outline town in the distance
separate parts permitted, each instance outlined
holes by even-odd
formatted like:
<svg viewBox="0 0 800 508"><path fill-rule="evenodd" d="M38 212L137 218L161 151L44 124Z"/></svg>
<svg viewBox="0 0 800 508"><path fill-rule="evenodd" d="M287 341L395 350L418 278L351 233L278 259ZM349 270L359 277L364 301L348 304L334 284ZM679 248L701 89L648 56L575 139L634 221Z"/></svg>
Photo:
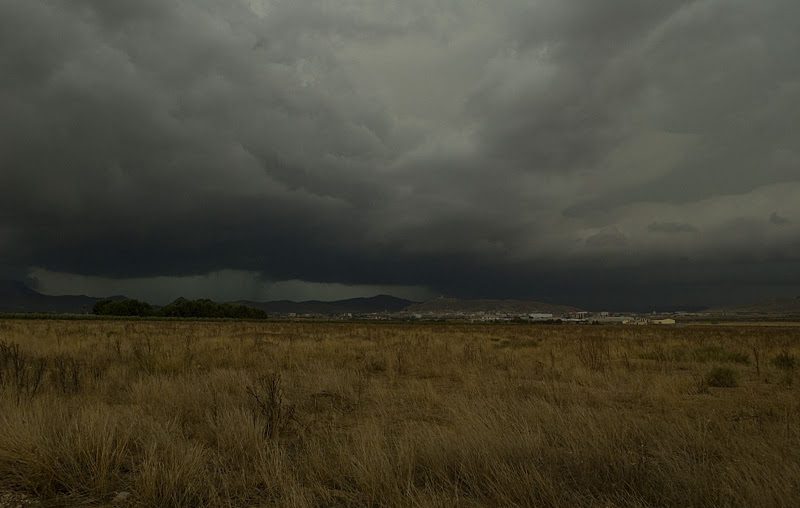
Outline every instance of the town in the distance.
<svg viewBox="0 0 800 508"><path fill-rule="evenodd" d="M0 281L0 314L35 315L109 316L124 317L275 319L288 320L330 320L501 323L654 325L669 326L701 322L800 321L800 297L776 299L749 305L711 308L657 309L645 312L630 312L623 310L588 310L561 304L528 300L433 298L422 303L387 295L329 301L312 300L299 302L284 300L261 302L244 300L222 303L206 299L190 300L180 298L162 307L122 296L103 298L84 296L56 296L43 294L20 282Z"/></svg>

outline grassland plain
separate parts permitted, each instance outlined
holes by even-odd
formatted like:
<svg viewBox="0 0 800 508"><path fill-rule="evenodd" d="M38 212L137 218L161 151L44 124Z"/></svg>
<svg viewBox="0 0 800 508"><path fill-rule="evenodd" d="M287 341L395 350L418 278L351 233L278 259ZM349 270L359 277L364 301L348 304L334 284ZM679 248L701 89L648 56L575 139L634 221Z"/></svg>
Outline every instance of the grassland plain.
<svg viewBox="0 0 800 508"><path fill-rule="evenodd" d="M641 327L229 322L0 320L0 494L38 500L42 505L219 506L800 506L800 328L791 327Z"/></svg>

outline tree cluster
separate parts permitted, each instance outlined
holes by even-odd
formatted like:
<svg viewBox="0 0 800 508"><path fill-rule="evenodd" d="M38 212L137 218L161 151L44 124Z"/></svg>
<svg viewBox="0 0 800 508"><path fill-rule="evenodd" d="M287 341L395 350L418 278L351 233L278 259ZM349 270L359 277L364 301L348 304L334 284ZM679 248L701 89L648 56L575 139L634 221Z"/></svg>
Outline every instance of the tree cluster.
<svg viewBox="0 0 800 508"><path fill-rule="evenodd" d="M93 308L93 314L97 315L118 316L139 316L141 317L154 315L156 311L150 304L133 299L116 299L114 300L103 300L96 302Z"/></svg>
<svg viewBox="0 0 800 508"><path fill-rule="evenodd" d="M218 303L208 299L190 300L183 298L179 298L173 302L161 308L154 307L147 303L132 299L116 300L105 300L97 302L92 310L95 315L122 316L199 318L263 319L268 317L267 313L261 310L238 304Z"/></svg>

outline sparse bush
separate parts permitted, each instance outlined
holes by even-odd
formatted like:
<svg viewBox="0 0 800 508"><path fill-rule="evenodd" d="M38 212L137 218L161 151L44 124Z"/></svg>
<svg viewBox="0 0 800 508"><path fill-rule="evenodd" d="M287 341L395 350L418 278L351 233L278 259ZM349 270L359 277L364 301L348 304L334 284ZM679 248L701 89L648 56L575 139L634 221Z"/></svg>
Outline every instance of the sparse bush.
<svg viewBox="0 0 800 508"><path fill-rule="evenodd" d="M373 374L377 374L386 372L387 368L387 361L385 356L373 355L374 356L367 357L364 361L364 365L363 367L366 372Z"/></svg>
<svg viewBox="0 0 800 508"><path fill-rule="evenodd" d="M797 365L798 361L796 357L788 352L789 351L784 350L776 356L771 360L772 365L782 370L789 371L794 370Z"/></svg>
<svg viewBox="0 0 800 508"><path fill-rule="evenodd" d="M703 363L707 362L726 363L735 363L746 364L750 362L750 358L748 354L743 352L733 351L728 350L720 346L704 346L694 350L692 356L695 361Z"/></svg>
<svg viewBox="0 0 800 508"><path fill-rule="evenodd" d="M264 436L269 439L274 439L294 420L294 408L286 403L280 374L275 373L259 377L254 384L245 388L250 398L254 423L262 426Z"/></svg>
<svg viewBox="0 0 800 508"><path fill-rule="evenodd" d="M580 337L578 343L578 357L582 366L588 369L598 371L604 371L610 359L610 349L607 340L596 338L588 338Z"/></svg>
<svg viewBox="0 0 800 508"><path fill-rule="evenodd" d="M47 365L46 359L25 353L16 343L10 343L0 342L0 385L11 386L19 399L22 395L31 398L37 394L45 376Z"/></svg>
<svg viewBox="0 0 800 508"><path fill-rule="evenodd" d="M642 354L640 358L648 360L676 362L685 362L690 361L700 363L733 363L746 364L750 362L750 358L747 353L736 351L731 351L720 346L714 345L708 345L690 349L683 346L674 346L666 348L656 344L653 349Z"/></svg>
<svg viewBox="0 0 800 508"><path fill-rule="evenodd" d="M74 394L80 392L83 373L85 367L84 363L70 357L59 355L52 359L51 366L52 364L51 376L61 392L65 394Z"/></svg>
<svg viewBox="0 0 800 508"><path fill-rule="evenodd" d="M410 354L405 347L399 346L395 351L394 360L394 371L397 376L406 376L409 372L409 358Z"/></svg>
<svg viewBox="0 0 800 508"><path fill-rule="evenodd" d="M142 506L160 508L210 506L215 505L211 501L214 496L214 482L209 481L208 458L205 448L197 443L178 442L165 442L154 444L145 450L142 463L134 478L135 496Z"/></svg>
<svg viewBox="0 0 800 508"><path fill-rule="evenodd" d="M157 346L149 335L133 342L131 349L132 355L136 365L140 371L147 373L153 373L155 370L157 358Z"/></svg>
<svg viewBox="0 0 800 508"><path fill-rule="evenodd" d="M738 386L738 374L736 370L726 367L715 367L708 372L705 377L704 380L707 385L712 387L729 388Z"/></svg>
<svg viewBox="0 0 800 508"><path fill-rule="evenodd" d="M4 430L0 442L0 488L7 489L11 487L40 495L80 495L105 496L122 483L122 478L129 466L134 447L133 440L134 425L126 411L110 411L89 405L77 408L38 399L15 410L0 414L0 427ZM57 507L74 503L58 503Z"/></svg>
<svg viewBox="0 0 800 508"><path fill-rule="evenodd" d="M659 344L656 344L649 350L642 353L639 357L644 360L649 360L661 362L675 362L686 361L688 354L686 347L674 347L666 348Z"/></svg>
<svg viewBox="0 0 800 508"><path fill-rule="evenodd" d="M482 358L482 352L479 345L475 342L466 342L463 346L462 352L464 363L475 363L479 362Z"/></svg>

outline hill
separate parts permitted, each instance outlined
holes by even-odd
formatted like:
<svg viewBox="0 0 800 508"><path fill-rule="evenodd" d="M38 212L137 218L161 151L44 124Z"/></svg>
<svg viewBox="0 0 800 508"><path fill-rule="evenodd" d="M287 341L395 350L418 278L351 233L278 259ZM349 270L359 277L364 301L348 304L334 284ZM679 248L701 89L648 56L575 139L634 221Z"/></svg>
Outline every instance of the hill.
<svg viewBox="0 0 800 508"><path fill-rule="evenodd" d="M273 314L340 314L353 313L362 314L366 313L397 312L404 310L416 302L388 295L377 295L379 296L347 299L335 301L322 301L314 300L298 302L286 300L264 302L238 301L234 303L258 309Z"/></svg>
<svg viewBox="0 0 800 508"><path fill-rule="evenodd" d="M99 299L82 295L60 296L53 296L41 294L19 281L0 281L0 313L90 313L93 306Z"/></svg>
<svg viewBox="0 0 800 508"><path fill-rule="evenodd" d="M793 298L778 298L752 304L714 308L709 310L709 313L716 314L758 315L789 316L800 316L800 296Z"/></svg>
<svg viewBox="0 0 800 508"><path fill-rule="evenodd" d="M441 297L425 302L411 305L405 310L412 312L450 313L455 312L497 312L520 313L530 313L537 312L558 315L581 310L571 306L536 301L516 300L471 299L467 300Z"/></svg>
<svg viewBox="0 0 800 508"><path fill-rule="evenodd" d="M238 301L227 304L217 304L208 300L192 302L180 299L166 307L173 310L165 311L167 315L193 315L196 309L189 311L187 306L191 303L196 307L203 303L206 310L213 304L217 306L238 305L272 314L317 314L321 315L381 313L386 312L454 313L459 312L498 312L521 313L539 312L557 315L578 310L574 307L535 301L513 300L465 300L443 297L420 303L388 295L328 301L311 300L298 302L286 300L261 302L247 301ZM97 302L126 301L125 297L97 298L82 295L66 296L51 296L42 294L17 281L0 281L0 313L90 313ZM163 310L153 307L153 313L159 313ZM217 308L213 313L219 313Z"/></svg>
<svg viewBox="0 0 800 508"><path fill-rule="evenodd" d="M263 302L241 301L224 304L214 304L218 307L225 306L233 307L238 305L272 314L327 314L398 312L403 310L415 302L387 295L379 295L374 297L346 299L335 301L320 301L316 300L297 302L287 300ZM45 295L36 291L19 281L0 281L0 313L65 313L90 314L97 302L126 301L125 297L98 298L81 295L65 296L55 296ZM186 310L190 302L179 299L165 308L168 315L191 314L195 311ZM212 301L197 301L195 306L205 302L210 305ZM253 314L246 312L241 312L241 314Z"/></svg>

